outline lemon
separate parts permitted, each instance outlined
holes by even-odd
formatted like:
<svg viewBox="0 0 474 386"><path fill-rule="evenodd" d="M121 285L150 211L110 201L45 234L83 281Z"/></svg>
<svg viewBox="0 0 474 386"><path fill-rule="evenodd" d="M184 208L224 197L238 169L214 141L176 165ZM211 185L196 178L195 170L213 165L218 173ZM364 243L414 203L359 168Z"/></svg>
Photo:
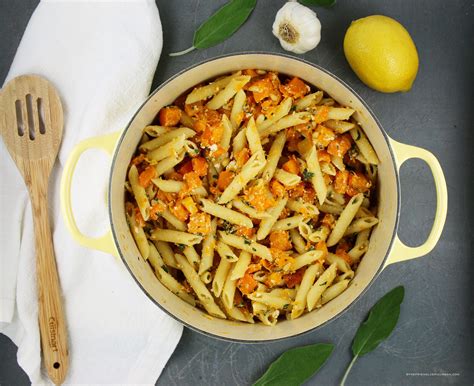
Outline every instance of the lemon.
<svg viewBox="0 0 474 386"><path fill-rule="evenodd" d="M352 22L345 35L344 42L344 51L346 58L354 72L368 86L378 91L389 93L410 90L417 74L419 62L417 50L413 41L407 30L398 22L392 18L380 15L372 15Z"/></svg>

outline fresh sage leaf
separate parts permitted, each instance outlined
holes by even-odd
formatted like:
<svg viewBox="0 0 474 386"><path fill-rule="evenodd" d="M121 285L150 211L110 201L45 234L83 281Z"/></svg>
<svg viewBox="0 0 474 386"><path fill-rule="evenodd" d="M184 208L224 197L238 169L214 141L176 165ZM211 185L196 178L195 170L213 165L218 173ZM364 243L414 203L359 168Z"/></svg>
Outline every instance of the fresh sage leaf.
<svg viewBox="0 0 474 386"><path fill-rule="evenodd" d="M282 354L278 359L273 362L263 376L256 381L252 386L264 386L268 385L275 386L301 385L316 372L317 372L331 354L335 345L329 344L315 344L291 349Z"/></svg>
<svg viewBox="0 0 474 386"><path fill-rule="evenodd" d="M196 49L202 49L211 47L220 43L228 38L239 29L241 25L245 22L255 7L257 0L232 0L222 7L197 29L194 35L193 46L183 51L175 53L169 54L171 56L177 56L182 55Z"/></svg>
<svg viewBox="0 0 474 386"><path fill-rule="evenodd" d="M404 298L404 286L399 286L389 292L376 303L369 313L368 317L360 326L354 338L352 346L353 358L347 369L341 382L341 386L343 386L352 367L358 357L364 355L373 350L384 340L389 337L398 322L400 311L400 306Z"/></svg>
<svg viewBox="0 0 474 386"><path fill-rule="evenodd" d="M389 336L397 324L400 312L400 306L404 297L404 288L400 286L392 290L379 300L371 310L367 319L359 328L354 339L352 347L353 355L361 356L373 350L384 340Z"/></svg>
<svg viewBox="0 0 474 386"><path fill-rule="evenodd" d="M245 22L252 11L255 8L256 0L233 0L221 8L203 24L198 29L195 34L193 43L194 47L201 49L210 47L220 43L232 35Z"/></svg>
<svg viewBox="0 0 474 386"><path fill-rule="evenodd" d="M334 5L336 2L336 0L299 0L299 2L307 6L324 6L328 7Z"/></svg>

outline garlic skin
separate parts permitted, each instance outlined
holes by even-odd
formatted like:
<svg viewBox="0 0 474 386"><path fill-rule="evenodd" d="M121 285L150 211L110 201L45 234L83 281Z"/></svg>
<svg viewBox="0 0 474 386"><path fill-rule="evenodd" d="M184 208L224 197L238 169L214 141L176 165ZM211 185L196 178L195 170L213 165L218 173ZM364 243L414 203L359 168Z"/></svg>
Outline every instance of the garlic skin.
<svg viewBox="0 0 474 386"><path fill-rule="evenodd" d="M321 40L321 24L315 12L308 8L294 1L288 1L277 13L272 28L273 35L279 39L281 45L285 50L293 52L297 54L302 54L315 48Z"/></svg>

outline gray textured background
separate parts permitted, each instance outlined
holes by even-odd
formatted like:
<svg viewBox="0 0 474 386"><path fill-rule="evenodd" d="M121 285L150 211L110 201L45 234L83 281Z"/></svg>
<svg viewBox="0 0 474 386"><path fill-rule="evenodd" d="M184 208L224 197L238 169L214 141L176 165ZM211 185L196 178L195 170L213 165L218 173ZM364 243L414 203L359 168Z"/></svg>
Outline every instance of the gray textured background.
<svg viewBox="0 0 474 386"><path fill-rule="evenodd" d="M322 23L322 40L318 48L302 57L327 69L343 79L367 101L390 136L397 140L431 150L440 160L446 176L449 193L449 213L442 237L436 249L423 258L392 266L385 270L362 298L341 317L320 329L300 337L270 344L244 345L215 340L186 329L179 345L157 383L163 385L246 385L257 379L269 364L286 349L309 343L332 342L337 345L334 353L323 368L308 384L334 385L338 382L351 358L350 347L353 336L373 304L387 291L400 284L405 285L406 293L398 326L389 339L357 362L349 378L348 385L472 385L474 381L472 366L473 351L472 263L473 206L471 196L473 192L472 153L473 133L473 18L474 5L472 1L450 0L362 0L356 1L340 0L332 9L315 8ZM350 70L342 51L342 42L345 30L352 20L372 14L384 14L399 20L410 32L418 48L420 59L419 73L413 88L409 93L392 95L378 93L365 87ZM259 0L256 9L244 27L230 39L216 47L175 58L168 57L167 53L184 49L190 45L194 29L225 1L169 0L158 1L164 32L164 49L155 77L154 86L191 64L222 54L250 50L284 52L270 32L275 13L284 4L283 0ZM427 237L434 214L434 185L427 166L417 159L405 163L401 171L402 203L400 237L410 245L418 245ZM0 80L4 79L27 22L36 5L36 0L1 0L0 8ZM16 363L16 347L1 334L0 339L0 384L28 384L28 379ZM430 373L457 373L452 376L406 376L413 372Z"/></svg>

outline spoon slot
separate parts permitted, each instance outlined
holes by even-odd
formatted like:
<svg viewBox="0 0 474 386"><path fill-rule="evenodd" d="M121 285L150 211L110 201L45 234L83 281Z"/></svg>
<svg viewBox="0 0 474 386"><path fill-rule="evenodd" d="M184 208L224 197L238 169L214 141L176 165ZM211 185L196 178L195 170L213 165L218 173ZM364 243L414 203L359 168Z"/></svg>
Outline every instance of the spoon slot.
<svg viewBox="0 0 474 386"><path fill-rule="evenodd" d="M32 98L31 94L27 94L26 97L26 104L27 114L29 133L29 139L34 141L35 137L35 128L33 114L33 107Z"/></svg>
<svg viewBox="0 0 474 386"><path fill-rule="evenodd" d="M25 127L24 125L22 113L22 104L20 100L16 100L15 102L15 106L17 125L17 131L19 136L23 136Z"/></svg>
<svg viewBox="0 0 474 386"><path fill-rule="evenodd" d="M37 98L37 106L38 114L39 130L40 134L45 134L45 124L43 102L41 98Z"/></svg>

